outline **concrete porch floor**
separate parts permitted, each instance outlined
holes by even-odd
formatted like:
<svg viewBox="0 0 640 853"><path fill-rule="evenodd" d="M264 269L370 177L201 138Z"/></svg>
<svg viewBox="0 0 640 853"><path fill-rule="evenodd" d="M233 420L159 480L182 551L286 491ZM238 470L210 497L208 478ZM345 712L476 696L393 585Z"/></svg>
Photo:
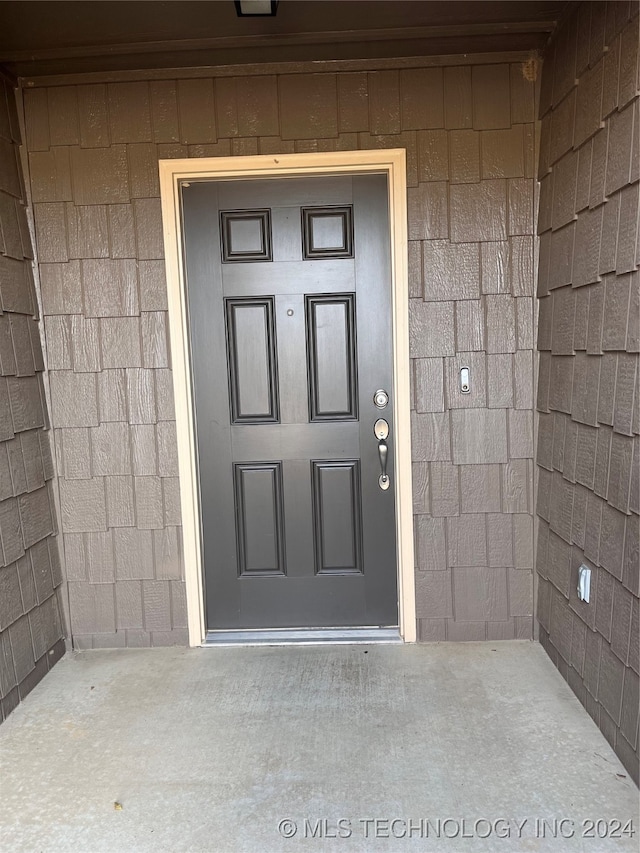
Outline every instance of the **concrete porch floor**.
<svg viewBox="0 0 640 853"><path fill-rule="evenodd" d="M525 642L468 644L176 649L93 651L67 655L0 727L0 850L5 851L58 851L262 853L294 851L505 851L617 851L638 849L638 791L609 746L538 644ZM636 836L610 837L630 819ZM597 822L608 838L590 837L590 822Z"/></svg>

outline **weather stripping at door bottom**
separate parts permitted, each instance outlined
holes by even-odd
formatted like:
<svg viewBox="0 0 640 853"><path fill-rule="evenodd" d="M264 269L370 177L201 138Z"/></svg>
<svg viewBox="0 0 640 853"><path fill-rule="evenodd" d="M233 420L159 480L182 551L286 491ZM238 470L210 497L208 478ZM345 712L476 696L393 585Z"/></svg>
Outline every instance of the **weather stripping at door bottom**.
<svg viewBox="0 0 640 853"><path fill-rule="evenodd" d="M355 628L326 628L238 630L209 630L202 645L205 647L212 646L302 645L347 644L383 644L402 643L398 627L371 627Z"/></svg>

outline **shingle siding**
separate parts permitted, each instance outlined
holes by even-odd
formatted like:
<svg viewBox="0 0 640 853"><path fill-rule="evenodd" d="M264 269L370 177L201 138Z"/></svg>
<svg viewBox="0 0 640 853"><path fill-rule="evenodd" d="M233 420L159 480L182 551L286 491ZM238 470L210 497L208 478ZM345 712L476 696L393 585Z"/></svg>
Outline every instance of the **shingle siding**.
<svg viewBox="0 0 640 853"><path fill-rule="evenodd" d="M637 136L638 108L638 4L582 3L556 35L543 69L541 92L542 152L550 152L540 163L541 190L538 229L541 236L541 259L538 292L540 299L538 346L541 356L537 458L539 479L537 508L540 542L538 553L538 614L543 645L638 782L638 659L639 513L638 498L638 362L639 280ZM577 570L583 562L592 569L591 601L587 605L576 598ZM551 269L542 263L542 247L551 240Z"/></svg>
<svg viewBox="0 0 640 853"><path fill-rule="evenodd" d="M67 555L72 633L78 647L186 642L175 424L167 334L167 305L157 167L157 159L368 148L406 147L409 190L410 328L418 613L421 640L532 637L533 466L534 126L535 84L525 79L520 63L477 66L122 83L26 89L24 93L31 182L40 255L42 297L52 393L52 419L60 478L62 527ZM453 530L470 528L495 540L490 553L476 554L454 543ZM459 394L459 367L472 368L471 395Z"/></svg>
<svg viewBox="0 0 640 853"><path fill-rule="evenodd" d="M64 653L63 631L58 591L62 582L51 484L53 468L41 376L43 365L31 260L33 254L27 223L19 160L20 136L14 89L0 75L0 722L5 718ZM56 163L39 163L43 170ZM56 355L61 358L62 347L59 343ZM39 191L46 196L48 185Z"/></svg>

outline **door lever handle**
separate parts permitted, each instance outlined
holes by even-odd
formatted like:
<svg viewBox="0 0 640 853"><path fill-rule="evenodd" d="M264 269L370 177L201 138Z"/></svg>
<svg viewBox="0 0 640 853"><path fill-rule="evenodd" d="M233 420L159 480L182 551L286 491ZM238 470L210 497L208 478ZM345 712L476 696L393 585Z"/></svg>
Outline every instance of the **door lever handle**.
<svg viewBox="0 0 640 853"><path fill-rule="evenodd" d="M388 447L387 443L381 439L378 443L378 450L381 468L381 474L380 479L385 482L388 480L387 469Z"/></svg>
<svg viewBox="0 0 640 853"><path fill-rule="evenodd" d="M374 425L374 433L378 441L378 452L381 470L381 473L378 480L379 486L382 490L388 490L390 483L390 479L387 473L388 451L388 445L386 441L389 434L389 424L384 418L379 418Z"/></svg>

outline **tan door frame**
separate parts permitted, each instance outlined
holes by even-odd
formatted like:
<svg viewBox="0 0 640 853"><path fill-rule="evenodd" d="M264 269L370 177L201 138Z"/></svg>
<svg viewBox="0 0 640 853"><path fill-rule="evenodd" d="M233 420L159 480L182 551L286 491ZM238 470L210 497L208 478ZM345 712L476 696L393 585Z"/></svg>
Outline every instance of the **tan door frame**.
<svg viewBox="0 0 640 853"><path fill-rule="evenodd" d="M408 297L406 154L404 149L213 158L161 160L159 164L171 348L176 418L189 641L191 646L201 645L205 634L200 502L199 497L194 410L190 365L187 305L182 250L182 229L179 186L182 181L209 179L241 179L369 173L384 173L388 179L392 272L393 367L395 391L393 402L396 429L395 454L396 481L395 486L396 509L399 629L404 642L416 642L416 630L411 463Z"/></svg>

